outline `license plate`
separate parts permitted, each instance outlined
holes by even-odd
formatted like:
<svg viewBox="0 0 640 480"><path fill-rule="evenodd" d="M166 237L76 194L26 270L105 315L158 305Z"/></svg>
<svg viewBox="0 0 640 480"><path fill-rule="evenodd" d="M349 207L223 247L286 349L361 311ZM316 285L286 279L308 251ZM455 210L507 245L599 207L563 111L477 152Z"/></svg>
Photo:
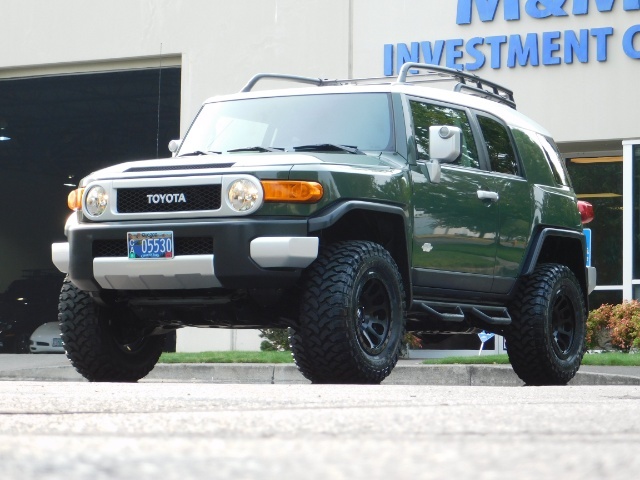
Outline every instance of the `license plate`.
<svg viewBox="0 0 640 480"><path fill-rule="evenodd" d="M127 232L128 252L129 259L150 259L173 258L174 252L173 232L169 231L160 231L156 232Z"/></svg>
<svg viewBox="0 0 640 480"><path fill-rule="evenodd" d="M53 338L52 341L52 346L55 347L61 347L63 346L61 338Z"/></svg>

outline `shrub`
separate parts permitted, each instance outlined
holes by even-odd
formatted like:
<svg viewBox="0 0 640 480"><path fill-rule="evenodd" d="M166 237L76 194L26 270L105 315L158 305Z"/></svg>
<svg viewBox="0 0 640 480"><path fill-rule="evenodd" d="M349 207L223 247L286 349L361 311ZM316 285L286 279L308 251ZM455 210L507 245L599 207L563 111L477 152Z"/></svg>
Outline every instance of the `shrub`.
<svg viewBox="0 0 640 480"><path fill-rule="evenodd" d="M260 351L290 351L289 340L289 334L288 329L284 328L278 329L261 329L260 337L266 339L261 342Z"/></svg>
<svg viewBox="0 0 640 480"><path fill-rule="evenodd" d="M617 305L604 304L600 307L590 312L587 322L587 345L591 347L598 346L598 341L606 331L610 336L612 345L624 351L628 351L632 348L640 348L640 302L636 300L630 300Z"/></svg>
<svg viewBox="0 0 640 480"><path fill-rule="evenodd" d="M609 304L603 304L597 309L590 311L587 321L586 343L588 347L595 348L600 346L600 339L603 334L607 332L610 319L611 319L614 306Z"/></svg>

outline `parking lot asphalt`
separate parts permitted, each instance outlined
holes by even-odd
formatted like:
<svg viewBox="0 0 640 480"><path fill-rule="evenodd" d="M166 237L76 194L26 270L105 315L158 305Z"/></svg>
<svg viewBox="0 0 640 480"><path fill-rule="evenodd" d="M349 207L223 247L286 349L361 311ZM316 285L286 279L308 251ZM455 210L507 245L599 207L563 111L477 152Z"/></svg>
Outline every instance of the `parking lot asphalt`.
<svg viewBox="0 0 640 480"><path fill-rule="evenodd" d="M289 384L309 383L299 372L294 364L158 364L150 374L141 381L150 382ZM487 386L522 386L523 382L517 377L509 365L423 365L420 360L403 360L399 361L397 366L383 384L410 385ZM66 356L59 354L26 354L20 355L0 354L0 380L67 381L84 381L83 377L73 368ZM640 385L640 367L605 367L583 366L569 385Z"/></svg>

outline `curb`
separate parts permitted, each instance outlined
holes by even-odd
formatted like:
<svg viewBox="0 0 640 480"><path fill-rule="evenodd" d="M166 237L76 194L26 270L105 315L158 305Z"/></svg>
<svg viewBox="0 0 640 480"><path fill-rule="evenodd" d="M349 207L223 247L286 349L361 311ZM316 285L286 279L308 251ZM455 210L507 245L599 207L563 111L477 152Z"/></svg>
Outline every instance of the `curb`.
<svg viewBox="0 0 640 480"><path fill-rule="evenodd" d="M140 382L232 383L243 384L310 384L308 380L302 376L295 365L291 364L159 364ZM524 384L513 371L510 366L483 365L398 365L382 383L388 385L474 386L523 386ZM57 381L86 381L71 365L63 366L19 369L0 372L0 380ZM640 377L602 373L578 372L569 385L573 386L596 385L640 385Z"/></svg>

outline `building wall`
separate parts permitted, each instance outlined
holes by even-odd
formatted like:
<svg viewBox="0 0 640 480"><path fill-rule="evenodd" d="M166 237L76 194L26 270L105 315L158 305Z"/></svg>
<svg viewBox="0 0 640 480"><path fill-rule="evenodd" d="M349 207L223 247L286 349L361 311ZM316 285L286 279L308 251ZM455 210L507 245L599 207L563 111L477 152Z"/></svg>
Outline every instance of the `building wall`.
<svg viewBox="0 0 640 480"><path fill-rule="evenodd" d="M490 46L485 43L476 48L488 58L484 67L472 71L514 89L520 110L545 125L561 143L637 137L633 105L639 106L640 100L631 96L640 70L640 60L628 56L640 52L640 34L631 36L640 23L639 0L568 0L564 2L534 2L527 0L242 0L231 2L217 0L114 0L106 3L77 0L34 0L26 2L12 2L2 7L3 27L0 31L1 45L13 45L0 56L0 77L88 68L108 68L123 60L136 59L146 65L161 61L160 55L181 60L183 76L182 127L184 131L203 100L211 95L236 91L256 72L268 71L334 78L376 76L384 74L384 46L445 40L464 41L457 49L463 55L455 61L457 65L475 64L475 57L466 50L471 39L515 35L525 39L527 34L539 34L540 65L507 67L508 45L503 45L501 68L491 68ZM567 64L563 58L567 31L579 33L588 30L589 46L587 62ZM552 41L559 49L548 56L561 61L556 65L544 65L542 36L556 31L561 37ZM493 21L480 21L478 6L497 3ZM595 33L605 27L613 32L606 37L607 61L599 61L597 48L606 42ZM457 12L471 6L471 23L457 24ZM514 4L519 6L519 20L505 20L505 9L513 17ZM600 12L598 4L614 3L610 12ZM530 10L540 16L552 14L545 18L531 18ZM586 4L589 13L575 16ZM448 62L446 48L442 64ZM425 61L421 50L418 60ZM627 31L629 40L623 45Z"/></svg>
<svg viewBox="0 0 640 480"><path fill-rule="evenodd" d="M224 351L256 351L260 350L260 344L263 339L259 337L258 330L223 329L183 328L177 332L176 351L181 352Z"/></svg>
<svg viewBox="0 0 640 480"><path fill-rule="evenodd" d="M179 58L182 65L183 104L181 117L183 132L187 128L202 102L209 96L238 91L255 72L274 71L307 75L326 75L346 77L348 73L348 2L340 0L237 0L232 2L216 0L115 0L108 2L88 2L80 0L12 2L2 8L3 27L0 31L0 44L20 47L8 49L0 58L0 78L83 70L118 68L124 59L128 68L162 62L161 55L172 59Z"/></svg>

